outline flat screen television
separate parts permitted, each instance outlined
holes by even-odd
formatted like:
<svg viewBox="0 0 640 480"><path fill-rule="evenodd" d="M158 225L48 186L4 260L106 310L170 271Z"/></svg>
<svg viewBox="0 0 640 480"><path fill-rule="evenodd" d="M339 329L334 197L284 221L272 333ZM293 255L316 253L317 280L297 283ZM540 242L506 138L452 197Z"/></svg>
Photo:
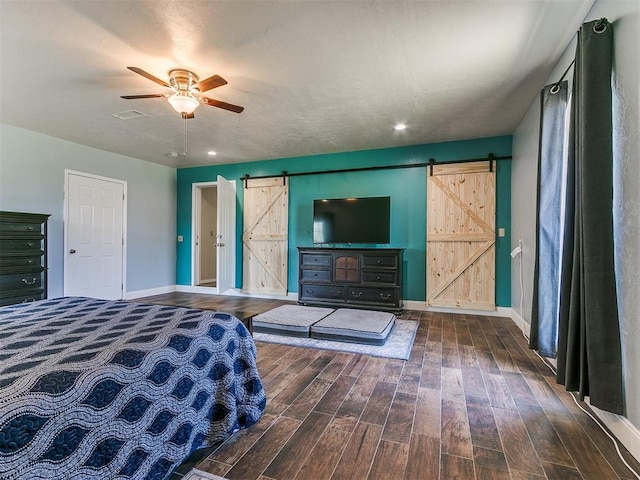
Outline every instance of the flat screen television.
<svg viewBox="0 0 640 480"><path fill-rule="evenodd" d="M362 198L322 199L314 200L313 209L313 244L332 243L364 243L385 244L390 242L390 197L369 197Z"/></svg>

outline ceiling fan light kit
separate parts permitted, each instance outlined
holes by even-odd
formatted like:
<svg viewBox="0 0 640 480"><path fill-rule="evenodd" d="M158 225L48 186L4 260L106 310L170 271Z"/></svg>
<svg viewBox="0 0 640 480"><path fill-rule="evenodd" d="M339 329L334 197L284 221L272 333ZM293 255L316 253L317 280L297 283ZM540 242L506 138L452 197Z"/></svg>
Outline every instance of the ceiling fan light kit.
<svg viewBox="0 0 640 480"><path fill-rule="evenodd" d="M185 114L189 114L193 113L198 106L199 106L200 102L188 92L179 92L167 98L172 107L179 113Z"/></svg>

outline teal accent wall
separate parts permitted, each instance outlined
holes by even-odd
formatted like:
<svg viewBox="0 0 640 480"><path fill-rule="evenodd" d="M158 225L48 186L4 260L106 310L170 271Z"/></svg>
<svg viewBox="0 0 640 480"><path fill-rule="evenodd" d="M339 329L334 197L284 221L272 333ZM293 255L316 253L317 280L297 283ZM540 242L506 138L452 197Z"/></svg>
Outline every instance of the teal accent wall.
<svg viewBox="0 0 640 480"><path fill-rule="evenodd" d="M426 293L426 167L309 175L289 178L289 232L288 284L290 292L297 292L298 282L297 246L312 246L312 205L315 198L331 198L381 196L391 196L391 242L385 247L404 248L403 284L405 300L425 301ZM421 164L433 158L437 161L483 158L492 153L498 157L511 155L512 136L487 138L432 144L290 158L247 163L177 169L177 234L185 238L177 247L177 285L191 285L192 183L216 181L217 174L237 182L237 229L236 288L242 287L242 219L243 191L241 177L247 174L253 177L278 174L285 170L290 173L323 171L374 166ZM510 228L511 160L498 160L497 165L497 228L505 228L506 236L496 240L496 302L498 306L510 306L511 293L509 244ZM358 244L357 246L377 246Z"/></svg>

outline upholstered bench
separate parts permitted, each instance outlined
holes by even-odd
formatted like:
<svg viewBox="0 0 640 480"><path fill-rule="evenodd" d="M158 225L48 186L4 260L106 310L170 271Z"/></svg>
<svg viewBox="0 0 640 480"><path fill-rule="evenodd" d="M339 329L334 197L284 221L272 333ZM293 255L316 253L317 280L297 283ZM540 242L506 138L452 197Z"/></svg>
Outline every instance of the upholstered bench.
<svg viewBox="0 0 640 480"><path fill-rule="evenodd" d="M310 326L310 336L314 338L373 345L384 345L393 327L396 316L392 313L366 310L344 309L337 309L336 311Z"/></svg>

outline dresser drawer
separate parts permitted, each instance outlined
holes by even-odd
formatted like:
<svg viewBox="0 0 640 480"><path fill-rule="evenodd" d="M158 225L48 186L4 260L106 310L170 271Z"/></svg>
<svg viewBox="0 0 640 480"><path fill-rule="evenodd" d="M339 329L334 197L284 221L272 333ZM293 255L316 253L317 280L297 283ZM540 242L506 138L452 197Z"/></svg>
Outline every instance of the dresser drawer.
<svg viewBox="0 0 640 480"><path fill-rule="evenodd" d="M41 238L27 239L23 238L9 239L6 236L0 240L0 244L3 254L12 253L33 252L34 255L39 255L43 254L44 240Z"/></svg>
<svg viewBox="0 0 640 480"><path fill-rule="evenodd" d="M394 288L388 288L350 287L348 293L347 302L367 303L387 305L396 305L398 301L397 296L397 290Z"/></svg>
<svg viewBox="0 0 640 480"><path fill-rule="evenodd" d="M395 272L375 271L362 271L362 283L374 283L395 285L397 281Z"/></svg>
<svg viewBox="0 0 640 480"><path fill-rule="evenodd" d="M321 281L319 282L326 281L331 281L331 270L312 270L306 269L301 271L301 281L314 281L312 282Z"/></svg>
<svg viewBox="0 0 640 480"><path fill-rule="evenodd" d="M312 299L340 301L344 301L345 298L346 288L341 286L308 285L301 284L301 291L299 292L300 298L299 300Z"/></svg>
<svg viewBox="0 0 640 480"><path fill-rule="evenodd" d="M42 254L38 254L38 252L34 252L34 255L16 255L6 256L0 257L0 267L44 267L44 257Z"/></svg>
<svg viewBox="0 0 640 480"><path fill-rule="evenodd" d="M397 268L397 256L379 255L363 255L363 267L382 267Z"/></svg>
<svg viewBox="0 0 640 480"><path fill-rule="evenodd" d="M0 298L0 306L4 306L9 305L23 303L29 303L47 298L46 297L43 289L39 292L31 292L15 296L7 297Z"/></svg>
<svg viewBox="0 0 640 480"><path fill-rule="evenodd" d="M321 254L305 253L301 255L301 266L307 267L308 266L313 266L324 267L329 268L331 264L331 254Z"/></svg>
<svg viewBox="0 0 640 480"><path fill-rule="evenodd" d="M35 221L31 222L12 222L0 222L0 233L17 234L15 235L24 234L42 234L43 225L42 222Z"/></svg>
<svg viewBox="0 0 640 480"><path fill-rule="evenodd" d="M0 291L12 291L30 289L38 289L44 286L44 278L45 274L44 270L39 272L6 274L0 276Z"/></svg>

